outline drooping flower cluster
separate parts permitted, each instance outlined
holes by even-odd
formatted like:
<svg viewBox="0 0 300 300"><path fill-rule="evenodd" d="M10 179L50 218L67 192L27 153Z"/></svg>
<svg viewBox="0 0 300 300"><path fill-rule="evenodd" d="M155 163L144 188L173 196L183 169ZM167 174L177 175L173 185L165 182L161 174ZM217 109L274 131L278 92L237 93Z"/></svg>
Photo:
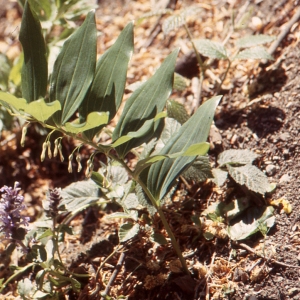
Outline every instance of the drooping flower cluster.
<svg viewBox="0 0 300 300"><path fill-rule="evenodd" d="M30 219L29 217L23 216L22 217L21 212L26 208L24 204L23 205L24 197L18 194L21 189L19 187L19 182L15 182L14 188L6 186L3 186L0 190L2 194L0 200L0 233L4 234L6 238L14 238L14 237L21 225L27 226Z"/></svg>
<svg viewBox="0 0 300 300"><path fill-rule="evenodd" d="M55 188L53 189L49 189L47 196L47 205L44 206L45 211L47 216L52 218L56 216L58 216L57 215L59 211L58 207L60 202L62 199L61 195L60 194L60 189Z"/></svg>

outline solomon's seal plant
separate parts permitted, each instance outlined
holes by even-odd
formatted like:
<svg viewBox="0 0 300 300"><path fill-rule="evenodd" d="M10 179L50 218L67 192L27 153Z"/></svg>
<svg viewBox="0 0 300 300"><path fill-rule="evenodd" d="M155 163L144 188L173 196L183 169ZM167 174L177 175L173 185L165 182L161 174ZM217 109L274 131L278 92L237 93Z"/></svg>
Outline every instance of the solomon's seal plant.
<svg viewBox="0 0 300 300"><path fill-rule="evenodd" d="M95 177L102 192L109 191L106 178L97 175L93 169L94 161L98 153L103 153L108 157L110 162L115 162L125 169L133 184L131 188L117 195L122 198L135 191L134 186L142 191L142 197L158 213L181 263L183 272L190 274L175 237L164 215L162 208L165 198L176 183L177 178L200 156L206 155L210 145L206 142L215 109L222 96L217 96L205 102L162 146L154 152L152 149L140 157L134 169L126 164L126 155L131 151L154 139L159 139L167 113L164 109L172 90L175 64L178 50L174 50L165 60L152 78L138 87L128 99L111 136L111 143L101 143L101 131L115 116L120 107L124 92L128 63L133 51L133 23L129 23L123 30L115 43L96 61L96 34L95 11L90 11L82 25L66 41L54 64L52 73L48 83L48 72L47 53L40 23L30 4L25 2L20 34L24 55L24 62L22 70L22 99L0 90L0 103L12 113L21 115L29 122L24 125L22 144L28 123L36 122L51 130L44 143L41 159L58 155L64 159L61 147L61 140L69 135L80 142L69 158L70 162L76 153L80 169L80 148L84 145L91 145L95 150L87 162L85 175ZM76 211L97 202L92 196L84 203L77 203ZM55 130L61 134L60 138L50 139ZM58 240L58 234L53 231L54 248ZM102 199L109 199L103 194ZM55 214L49 210L48 215ZM64 208L71 204L65 203ZM71 163L68 171L72 170Z"/></svg>

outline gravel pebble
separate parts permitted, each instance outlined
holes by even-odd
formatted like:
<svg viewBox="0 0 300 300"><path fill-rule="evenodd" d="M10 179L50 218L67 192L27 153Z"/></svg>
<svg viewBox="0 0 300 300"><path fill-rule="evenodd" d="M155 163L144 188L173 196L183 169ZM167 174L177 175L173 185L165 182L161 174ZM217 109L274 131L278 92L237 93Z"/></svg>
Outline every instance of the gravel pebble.
<svg viewBox="0 0 300 300"><path fill-rule="evenodd" d="M276 171L276 166L272 164L268 165L267 164L266 171L267 175L270 176L274 175Z"/></svg>

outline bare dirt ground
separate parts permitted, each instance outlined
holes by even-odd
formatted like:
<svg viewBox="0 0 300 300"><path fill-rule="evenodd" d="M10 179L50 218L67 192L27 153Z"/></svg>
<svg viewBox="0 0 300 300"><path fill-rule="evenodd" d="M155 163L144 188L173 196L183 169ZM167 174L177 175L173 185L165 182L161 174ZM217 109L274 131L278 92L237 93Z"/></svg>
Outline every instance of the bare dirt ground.
<svg viewBox="0 0 300 300"><path fill-rule="evenodd" d="M210 138L212 146L211 153L212 162L223 149L250 149L261 155L256 163L278 187L271 199L285 198L292 204L292 213L286 214L278 207L276 213L276 223L265 239L259 233L241 243L234 243L229 240L206 241L199 233L191 221L191 215L200 214L208 202L225 196L228 186L217 192L209 181L201 189L197 186L187 187L180 181L174 200L166 205L165 212L184 253L193 274L192 278L183 275L175 255L170 245L160 246L150 241L149 234L146 229L124 246L124 257L119 252L111 258L101 274L102 290L111 277L118 260L121 264L120 271L111 286L110 295L114 300L123 295L131 299L296 299L300 299L300 183L299 175L300 163L300 95L300 42L299 18L294 21L289 30L285 30L291 19L299 12L300 4L299 0L255 1L198 0L194 1L166 1L172 9L178 10L194 5L201 8L197 15L188 18L188 25L195 38L207 38L219 41L224 40L230 30L230 21L233 10L236 14L243 11L249 13L242 30L232 33L229 44L243 35L260 33L278 36L285 31L280 42L272 52L274 60L266 63L252 60L239 62L234 64L219 93L224 96L215 116L215 125ZM25 192L29 215L33 221L40 211L40 203L49 187L63 187L70 183L83 178L83 174L67 174L67 165L54 160L40 161L41 145L43 141L34 129L29 132L24 149L19 146L21 128L16 124L14 130L2 133L0 144L0 185L13 185L14 180L20 181ZM192 111L196 106L197 90L197 71L195 60L190 64L187 58L192 48L183 29L173 30L166 38L161 31L162 18L154 17L145 20L135 28L135 50L128 73L128 84L149 78L165 57L176 47L181 47L178 69L192 80L187 91L174 93L172 97L185 104L188 111ZM118 243L116 232L119 224L115 221L108 221L105 217L111 208L104 211L90 211L81 215L73 224L81 233L71 238L65 253L66 261L74 270L83 263L96 270L99 262L104 260ZM113 42L126 24L150 11L164 7L163 1L99 1L97 16L98 29L102 32L98 44L99 53L103 53ZM21 14L14 1L3 1L0 11L0 44L2 51L12 58L19 54L20 48L17 38L19 30L18 26ZM203 98L207 98L215 94L215 80L224 72L226 65L222 62L215 62L203 84ZM1 299L16 299L15 284L11 284ZM87 288L93 288L92 284L86 284L86 289L80 297L70 294L68 299L87 299ZM159 232L165 233L158 217L153 219L153 225ZM64 150L68 154L72 149L72 144L66 144ZM206 275L201 274L203 264L206 269Z"/></svg>

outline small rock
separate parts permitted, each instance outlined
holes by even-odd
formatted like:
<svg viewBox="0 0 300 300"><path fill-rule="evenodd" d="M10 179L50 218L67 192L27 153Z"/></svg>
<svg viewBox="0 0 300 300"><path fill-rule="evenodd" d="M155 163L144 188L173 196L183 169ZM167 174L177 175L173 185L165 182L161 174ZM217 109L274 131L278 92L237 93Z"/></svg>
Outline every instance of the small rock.
<svg viewBox="0 0 300 300"><path fill-rule="evenodd" d="M287 182L288 182L292 179L291 178L288 174L285 174L282 176L281 177L279 180L280 183Z"/></svg>
<svg viewBox="0 0 300 300"><path fill-rule="evenodd" d="M267 175L269 176L273 176L275 174L276 170L276 166L272 164L268 165L267 164L266 171Z"/></svg>
<svg viewBox="0 0 300 300"><path fill-rule="evenodd" d="M288 290L288 295L291 296L295 295L295 294L299 293L300 290L297 288L292 288Z"/></svg>
<svg viewBox="0 0 300 300"><path fill-rule="evenodd" d="M278 138L282 141L287 141L288 140L290 136L289 133L285 132L287 133L283 133L278 136Z"/></svg>

